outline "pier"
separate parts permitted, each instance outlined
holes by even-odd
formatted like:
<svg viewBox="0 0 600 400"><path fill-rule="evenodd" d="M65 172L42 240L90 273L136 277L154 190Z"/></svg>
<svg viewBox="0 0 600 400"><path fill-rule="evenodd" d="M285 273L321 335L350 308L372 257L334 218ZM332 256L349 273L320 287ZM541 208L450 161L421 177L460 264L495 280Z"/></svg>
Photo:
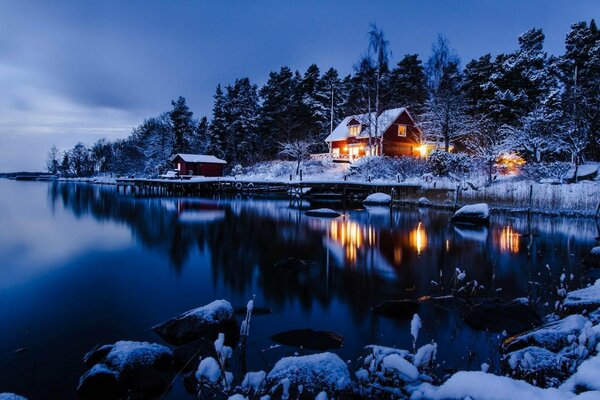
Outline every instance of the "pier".
<svg viewBox="0 0 600 400"><path fill-rule="evenodd" d="M286 194L292 197L298 197L332 199L353 199L360 200L372 193L379 192L390 194L394 199L399 199L416 193L421 187L420 185L397 182L379 182L339 180L275 180L237 179L229 177L195 177L188 179L149 179L139 178L117 179L117 192L139 196L200 196L218 193L241 194Z"/></svg>

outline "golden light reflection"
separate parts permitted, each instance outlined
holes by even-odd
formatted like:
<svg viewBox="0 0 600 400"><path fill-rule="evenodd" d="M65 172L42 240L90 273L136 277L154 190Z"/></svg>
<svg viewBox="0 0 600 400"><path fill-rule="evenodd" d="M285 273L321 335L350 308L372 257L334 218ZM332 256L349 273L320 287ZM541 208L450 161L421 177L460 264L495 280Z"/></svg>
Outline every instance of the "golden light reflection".
<svg viewBox="0 0 600 400"><path fill-rule="evenodd" d="M511 226L504 226L501 231L500 238L500 251L508 251L514 253L518 253L520 244L519 239L519 234L513 230Z"/></svg>
<svg viewBox="0 0 600 400"><path fill-rule="evenodd" d="M369 244L374 241L374 233L372 228L370 226L364 233L358 224L349 220L339 221L335 220L331 222L331 239L341 244L344 248L346 257L349 262L356 262L358 250L363 244L365 233Z"/></svg>
<svg viewBox="0 0 600 400"><path fill-rule="evenodd" d="M427 244L427 238L425 230L421 222L419 222L416 228L411 231L409 235L410 239L410 243L412 247L416 249L418 254L420 255L422 251L426 248Z"/></svg>

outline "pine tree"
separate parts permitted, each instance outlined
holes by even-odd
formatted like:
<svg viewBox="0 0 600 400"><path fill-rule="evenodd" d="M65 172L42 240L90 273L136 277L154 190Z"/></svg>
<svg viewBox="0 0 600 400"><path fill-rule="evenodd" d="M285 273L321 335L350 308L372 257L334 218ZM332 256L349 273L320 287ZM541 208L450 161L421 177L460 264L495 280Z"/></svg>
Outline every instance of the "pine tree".
<svg viewBox="0 0 600 400"><path fill-rule="evenodd" d="M242 78L235 81L234 85L226 88L227 92L226 99L224 106L224 117L226 129L225 146L225 157L233 163L244 163L257 161L257 154L260 154L262 142L258 129L258 109L259 109L257 88L256 85L251 84L249 78Z"/></svg>
<svg viewBox="0 0 600 400"><path fill-rule="evenodd" d="M492 75L494 72L494 65L489 53L477 59L470 61L466 66L464 72L464 77L462 85L462 91L464 94L467 113L471 116L475 117L481 115L487 115L491 113L492 105L495 99L495 91L491 86Z"/></svg>
<svg viewBox="0 0 600 400"><path fill-rule="evenodd" d="M419 115L424 111L424 107L427 99L427 77L424 71L424 67L417 54L406 54L403 58L392 71L390 76L389 85L390 96L389 105L393 107L407 107L413 115Z"/></svg>
<svg viewBox="0 0 600 400"><path fill-rule="evenodd" d="M212 118L208 132L209 138L206 153L220 157L225 157L224 152L224 147L226 134L225 117L224 106L226 99L220 85L218 85L214 97L214 101Z"/></svg>
<svg viewBox="0 0 600 400"><path fill-rule="evenodd" d="M66 176L72 175L71 174L71 165L69 157L69 153L65 151L63 155L63 158L60 167L60 171L61 175Z"/></svg>
<svg viewBox="0 0 600 400"><path fill-rule="evenodd" d="M207 117L203 116L198 122L195 127L193 135L190 141L190 150L192 153L207 154L211 142L211 138L209 135L208 122Z"/></svg>
<svg viewBox="0 0 600 400"><path fill-rule="evenodd" d="M192 136L194 127L192 120L193 113L192 113L187 105L184 97L180 96L177 100L171 102L173 108L170 114L171 123L174 135L173 154L184 153L188 150L189 144L189 138Z"/></svg>

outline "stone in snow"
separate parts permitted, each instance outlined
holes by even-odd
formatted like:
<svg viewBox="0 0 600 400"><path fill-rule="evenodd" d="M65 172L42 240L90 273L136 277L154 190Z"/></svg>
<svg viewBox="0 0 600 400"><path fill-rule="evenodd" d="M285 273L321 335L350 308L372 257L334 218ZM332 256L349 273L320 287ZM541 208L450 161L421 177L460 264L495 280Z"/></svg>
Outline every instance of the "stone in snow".
<svg viewBox="0 0 600 400"><path fill-rule="evenodd" d="M582 165L578 166L577 176L578 180L590 180L595 178L598 174L598 165L590 164ZM575 170L576 169L572 168L564 174L564 179L568 181L574 181Z"/></svg>
<svg viewBox="0 0 600 400"><path fill-rule="evenodd" d="M13 393L0 393L0 400L26 400L28 399L24 397Z"/></svg>
<svg viewBox="0 0 600 400"><path fill-rule="evenodd" d="M278 343L290 346L301 347L316 350L325 350L341 348L343 345L343 337L333 332L327 331L318 331L310 329L297 329L279 333L271 337L272 340Z"/></svg>
<svg viewBox="0 0 600 400"><path fill-rule="evenodd" d="M418 204L421 205L429 205L430 203L429 199L426 198L426 197L422 197L418 199Z"/></svg>
<svg viewBox="0 0 600 400"><path fill-rule="evenodd" d="M549 350L534 346L529 346L513 352L502 358L502 367L505 374L520 380L524 380L537 386L545 387L556 386L566 378L568 373L569 360Z"/></svg>
<svg viewBox="0 0 600 400"><path fill-rule="evenodd" d="M235 320L233 308L229 302L225 300L216 300L206 305L186 312L181 315L153 327L152 329L168 343L176 345L182 345L203 337L213 340L217 338L218 333L224 333L228 344L234 344L238 337L239 333L237 321Z"/></svg>
<svg viewBox="0 0 600 400"><path fill-rule="evenodd" d="M451 222L458 224L470 225L475 226L484 226L489 224L489 206L485 203L480 203L478 204L466 205L457 210L451 218Z"/></svg>
<svg viewBox="0 0 600 400"><path fill-rule="evenodd" d="M263 370L255 372L250 372L246 373L241 385L242 388L248 390L252 389L254 392L258 392L260 388L266 377L266 373Z"/></svg>
<svg viewBox="0 0 600 400"><path fill-rule="evenodd" d="M106 398L111 398L126 392L134 393L134 397L159 393L167 389L170 384L173 374L173 355L169 348L155 343L128 341L119 341L113 344L101 346L90 351L84 357L84 363L91 367L80 379L77 390L80 397L87 399Z"/></svg>
<svg viewBox="0 0 600 400"><path fill-rule="evenodd" d="M600 391L600 355L596 355L582 362L575 373L560 386L560 389L571 391L584 391L589 390ZM600 398L600 392L597 397Z"/></svg>
<svg viewBox="0 0 600 400"><path fill-rule="evenodd" d="M419 368L424 367L422 366L432 365L433 361L435 361L437 353L437 343L429 343L419 348L415 354L413 362L414 365Z"/></svg>
<svg viewBox="0 0 600 400"><path fill-rule="evenodd" d="M296 388L301 385L304 394L309 393L314 396L323 391L336 398L341 398L340 394L350 386L351 382L350 374L346 363L338 356L332 353L327 352L304 356L294 357L284 357L277 362L267 376L265 385L273 391L282 381L287 379L291 387ZM272 398L280 398L276 396Z"/></svg>
<svg viewBox="0 0 600 400"><path fill-rule="evenodd" d="M306 211L305 214L308 216L318 217L329 218L335 218L340 216L341 214L338 212L334 210L327 208L320 208L318 209L314 209Z"/></svg>
<svg viewBox="0 0 600 400"><path fill-rule="evenodd" d="M385 371L391 372L397 375L401 379L406 382L412 382L418 379L420 374L418 370L412 363L408 361L398 354L391 354L384 357L382 361L382 365Z"/></svg>
<svg viewBox="0 0 600 400"><path fill-rule="evenodd" d="M535 346L544 348L554 352L557 352L571 343L571 338L579 335L586 324L588 319L581 315L572 315L560 320L551 322L534 330L506 338L502 344L502 352L506 354L530 346Z"/></svg>
<svg viewBox="0 0 600 400"><path fill-rule="evenodd" d="M563 302L563 306L569 314L586 310L588 312L592 312L600 307L600 278L592 286L574 291L568 292Z"/></svg>
<svg viewBox="0 0 600 400"><path fill-rule="evenodd" d="M507 333L512 335L529 330L540 325L542 320L532 306L518 301L504 302L496 300L486 300L481 303L476 305L469 311L465 317L465 323L472 328L478 330L486 330L496 332L506 331Z"/></svg>
<svg viewBox="0 0 600 400"><path fill-rule="evenodd" d="M419 302L412 300L389 300L391 301L386 301L372 308L373 312L379 315L390 318L403 320L412 318L419 309Z"/></svg>
<svg viewBox="0 0 600 400"><path fill-rule="evenodd" d="M370 204L372 205L376 204L381 205L388 205L392 200L391 196L387 194L383 193L374 193L369 195L368 195L363 202L363 204Z"/></svg>

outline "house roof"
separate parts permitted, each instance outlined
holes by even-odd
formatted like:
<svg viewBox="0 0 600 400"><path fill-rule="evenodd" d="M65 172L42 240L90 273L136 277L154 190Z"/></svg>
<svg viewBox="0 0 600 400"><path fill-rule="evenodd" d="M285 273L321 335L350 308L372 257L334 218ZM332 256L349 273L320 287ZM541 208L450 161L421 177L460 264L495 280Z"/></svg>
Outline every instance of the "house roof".
<svg viewBox="0 0 600 400"><path fill-rule="evenodd" d="M375 113L370 113L347 116L343 119L333 131L324 141L329 142L338 141L347 139L349 135L348 124L352 119L356 119L364 126L357 138L369 138L369 123L371 126L370 130L372 133L372 137L380 137L398 117L404 112L409 112L403 107L383 111L377 119L377 132L375 132L376 122L375 117Z"/></svg>
<svg viewBox="0 0 600 400"><path fill-rule="evenodd" d="M227 162L212 155L194 154L186 154L180 153L175 155L171 158L171 162L178 156L182 158L184 162L199 163L204 163L223 164L227 164Z"/></svg>

